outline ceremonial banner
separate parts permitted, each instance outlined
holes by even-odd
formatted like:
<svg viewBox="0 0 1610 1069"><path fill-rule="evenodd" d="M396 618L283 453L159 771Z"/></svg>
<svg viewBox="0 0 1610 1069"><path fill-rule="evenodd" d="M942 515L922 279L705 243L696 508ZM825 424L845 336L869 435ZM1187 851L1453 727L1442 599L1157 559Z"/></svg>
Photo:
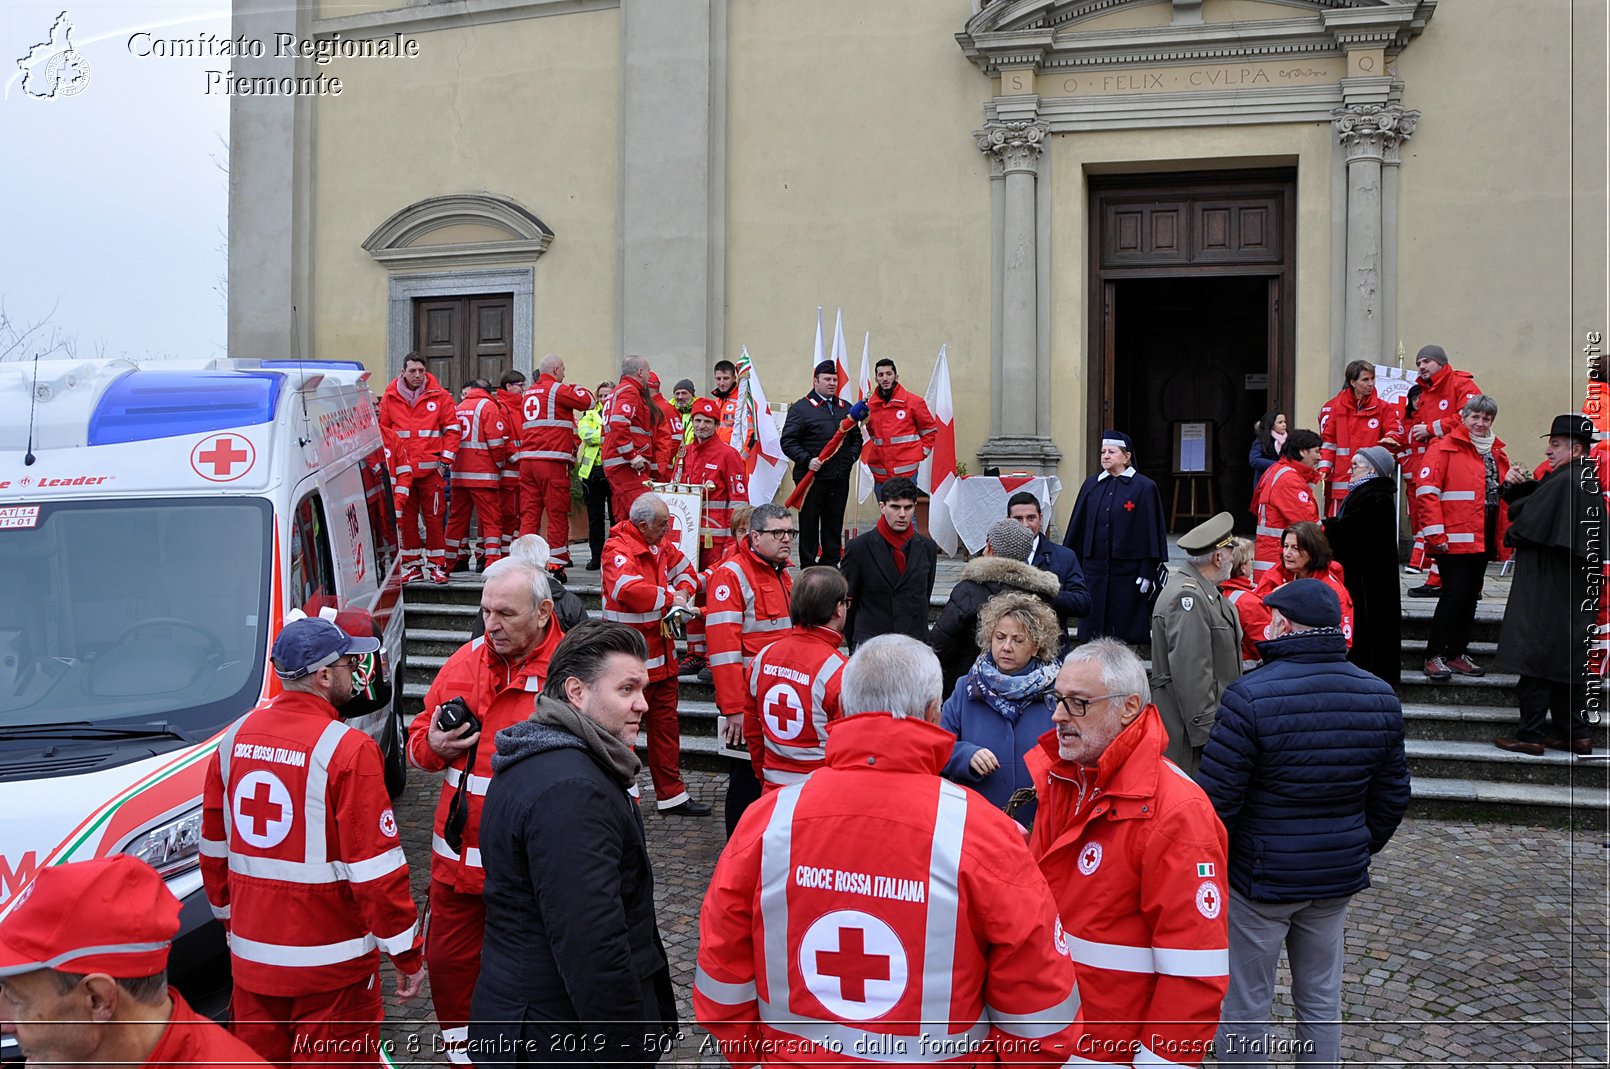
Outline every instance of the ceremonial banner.
<svg viewBox="0 0 1610 1069"><path fill-rule="evenodd" d="M744 346L738 361L738 403L731 444L744 458L748 477L749 503L755 505L772 502L786 474L787 463L780 445L780 432L750 356Z"/></svg>
<svg viewBox="0 0 1610 1069"><path fill-rule="evenodd" d="M667 535L695 568L699 560L699 532L704 488L698 485L667 483L653 485L654 492L666 502L670 512L671 528Z"/></svg>
<svg viewBox="0 0 1610 1069"><path fill-rule="evenodd" d="M933 453L919 466L916 483L930 495L929 520L929 534L947 554L954 555L957 549L958 533L951 517L949 502L950 492L957 481L954 412L948 367L947 346L942 345L924 398L938 425Z"/></svg>
<svg viewBox="0 0 1610 1069"><path fill-rule="evenodd" d="M1416 379L1416 369L1404 369L1386 365L1374 365L1377 395L1388 404L1401 404Z"/></svg>
<svg viewBox="0 0 1610 1069"><path fill-rule="evenodd" d="M835 365L838 384L838 396L853 403L853 389L849 379L846 346L842 324L842 307L837 312L831 358Z"/></svg>

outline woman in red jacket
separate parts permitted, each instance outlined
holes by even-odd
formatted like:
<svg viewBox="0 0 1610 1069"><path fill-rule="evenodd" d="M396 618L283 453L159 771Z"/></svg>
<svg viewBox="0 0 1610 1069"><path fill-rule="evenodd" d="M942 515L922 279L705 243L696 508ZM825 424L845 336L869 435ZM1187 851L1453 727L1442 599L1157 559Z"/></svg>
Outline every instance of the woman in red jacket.
<svg viewBox="0 0 1610 1069"><path fill-rule="evenodd" d="M1321 517L1318 485L1321 477L1316 469L1320 457L1322 440L1316 432L1306 429L1295 429L1288 434L1279 462L1268 470L1259 484L1254 507L1257 518L1254 567L1255 576L1260 576L1280 561L1283 531L1291 525L1306 521L1318 522Z"/></svg>
<svg viewBox="0 0 1610 1069"><path fill-rule="evenodd" d="M1375 389L1374 365L1366 360L1354 360L1347 365L1344 373L1345 383L1341 391L1320 409L1318 429L1323 442L1317 469L1328 485L1326 517L1335 517L1351 486L1350 467L1352 458L1360 449L1380 445L1395 453L1406 439L1398 409L1380 398Z"/></svg>
<svg viewBox="0 0 1610 1069"><path fill-rule="evenodd" d="M1345 586L1343 568L1334 561L1333 552L1321 526L1313 522L1300 522L1287 527L1282 534L1281 561L1264 573L1254 591L1258 599L1266 598L1273 590L1293 580L1307 578L1323 582L1337 594L1341 612L1341 629L1350 649L1353 635L1354 607L1351 596Z"/></svg>
<svg viewBox="0 0 1610 1069"><path fill-rule="evenodd" d="M1499 501L1499 488L1505 481L1518 482L1526 477L1518 468L1513 477L1503 443L1491 432L1498 410L1496 402L1481 393L1468 399L1460 410L1462 424L1429 446L1415 481L1426 519L1423 535L1441 575L1443 592L1433 616L1427 648L1426 677L1433 681L1447 681L1452 675L1483 676L1486 671L1469 658L1467 651L1487 563L1495 557L1507 525Z"/></svg>

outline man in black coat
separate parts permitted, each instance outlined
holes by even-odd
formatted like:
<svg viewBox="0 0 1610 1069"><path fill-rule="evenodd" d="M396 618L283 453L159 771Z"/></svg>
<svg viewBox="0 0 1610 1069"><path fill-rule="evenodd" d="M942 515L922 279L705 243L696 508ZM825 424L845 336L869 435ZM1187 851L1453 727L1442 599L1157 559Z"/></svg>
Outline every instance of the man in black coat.
<svg viewBox="0 0 1610 1069"><path fill-rule="evenodd" d="M837 396L838 380L835 363L826 359L814 367L813 390L790 406L779 441L786 456L794 462L793 476L797 484L809 470L817 473L800 507L798 548L801 568L821 564L835 567L841 558L843 520L849 489L850 477L863 445L859 425L852 425L836 452L824 462L817 458L849 413L852 407Z"/></svg>
<svg viewBox="0 0 1610 1069"><path fill-rule="evenodd" d="M1196 776L1228 833L1229 986L1214 1047L1220 1064L1269 1062L1268 1027L1277 966L1284 944L1290 967L1296 1043L1305 1064L1341 1063L1341 989L1346 911L1352 895L1369 886L1369 860L1391 839L1408 806L1410 792L1401 704L1391 686L1347 661L1338 595L1320 580L1300 579L1281 586L1264 599L1271 612L1270 639L1257 643L1265 664L1227 687Z"/></svg>
<svg viewBox="0 0 1610 1069"><path fill-rule="evenodd" d="M1499 636L1497 668L1518 674L1519 727L1514 737L1497 737L1494 744L1502 749L1541 757L1547 747L1587 756L1594 749L1585 711L1589 677L1587 654L1602 590L1605 505L1594 462L1586 455L1593 444L1593 424L1587 416L1566 414L1553 419L1546 451L1551 470L1540 480L1533 480L1517 465L1501 492L1508 505L1510 524L1505 540L1515 549L1514 579ZM1544 734L1552 713L1554 734Z"/></svg>
<svg viewBox="0 0 1610 1069"><path fill-rule="evenodd" d="M472 1005L469 1050L475 1063L487 1066L574 1063L645 1067L658 1062L664 1037L675 1030L676 1013L667 960L656 922L653 881L639 806L629 792L641 767L633 749L647 705L646 647L640 634L622 624L588 620L566 636L552 655L548 677L531 719L500 731L481 826L485 882L486 925L481 970Z"/></svg>
<svg viewBox="0 0 1610 1069"><path fill-rule="evenodd" d="M1034 537L1026 560L1030 565L1056 576L1060 590L1051 601L1065 635L1069 624L1074 620L1088 615L1091 609L1091 597L1077 555L1073 550L1042 535L1043 516L1038 498L1031 492L1019 491L1008 499L1008 517L1028 529Z"/></svg>
<svg viewBox="0 0 1610 1069"><path fill-rule="evenodd" d="M928 637L928 612L937 572L938 545L930 538L917 531L913 520L919 491L911 479L896 476L879 486L880 519L875 529L852 539L846 547L840 569L848 583L850 601L845 630L852 651L859 643L882 634L897 633L925 642Z"/></svg>

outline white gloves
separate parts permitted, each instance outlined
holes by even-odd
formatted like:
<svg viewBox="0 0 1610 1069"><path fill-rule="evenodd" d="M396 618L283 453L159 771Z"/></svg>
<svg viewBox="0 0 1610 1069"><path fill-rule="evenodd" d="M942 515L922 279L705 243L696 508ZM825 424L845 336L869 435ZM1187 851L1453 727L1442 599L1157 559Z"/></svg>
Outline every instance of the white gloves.
<svg viewBox="0 0 1610 1069"><path fill-rule="evenodd" d="M1145 577L1136 577L1136 586L1143 595L1149 595L1153 586L1152 580Z"/></svg>

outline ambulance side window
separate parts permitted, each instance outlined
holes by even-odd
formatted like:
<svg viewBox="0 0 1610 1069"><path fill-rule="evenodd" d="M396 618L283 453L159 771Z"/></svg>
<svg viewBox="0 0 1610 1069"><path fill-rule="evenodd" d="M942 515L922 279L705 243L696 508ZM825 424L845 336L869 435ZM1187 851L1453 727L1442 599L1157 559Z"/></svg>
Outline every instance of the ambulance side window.
<svg viewBox="0 0 1610 1069"><path fill-rule="evenodd" d="M374 558L377 563L377 582L383 582L399 552L399 540L390 479L383 448L378 448L365 458L361 466L361 472L373 544Z"/></svg>
<svg viewBox="0 0 1610 1069"><path fill-rule="evenodd" d="M293 515L290 556L290 605L303 607L314 596L333 596L336 592L333 563L328 530L324 515L324 509L318 493L314 492L303 497L297 505Z"/></svg>

